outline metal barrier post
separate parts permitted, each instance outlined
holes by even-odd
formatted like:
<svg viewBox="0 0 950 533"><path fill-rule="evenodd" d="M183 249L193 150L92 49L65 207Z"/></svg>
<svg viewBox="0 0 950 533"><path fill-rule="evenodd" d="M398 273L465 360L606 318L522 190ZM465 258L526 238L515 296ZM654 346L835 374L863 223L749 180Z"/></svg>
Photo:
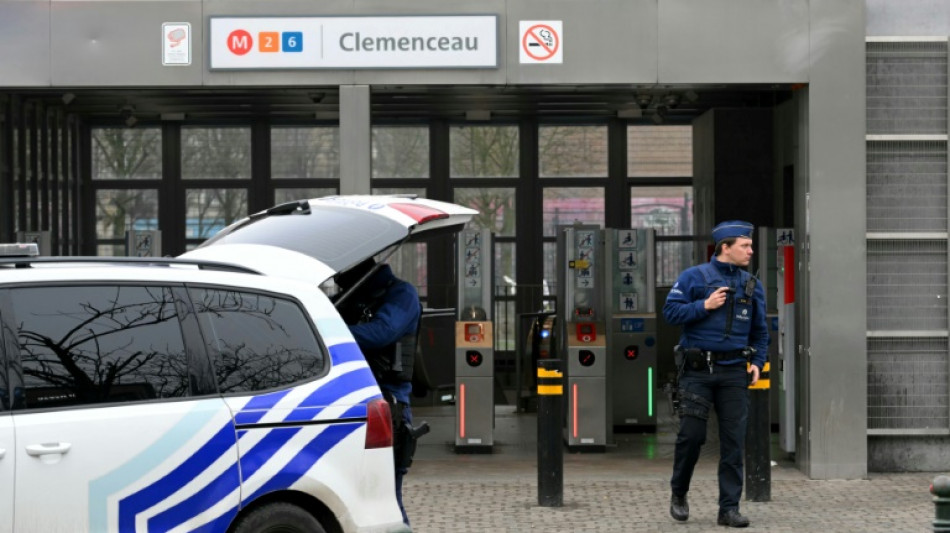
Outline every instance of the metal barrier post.
<svg viewBox="0 0 950 533"><path fill-rule="evenodd" d="M559 507L563 505L563 451L562 447L563 393L563 374L560 360L554 359L538 360L537 376L538 380L538 413L537 417L538 439L538 505L546 507Z"/></svg>
<svg viewBox="0 0 950 533"><path fill-rule="evenodd" d="M935 518L933 522L933 531L936 533L950 533L950 477L943 475L936 477L931 484L930 491L934 496L933 500L935 507Z"/></svg>
<svg viewBox="0 0 950 533"><path fill-rule="evenodd" d="M749 405L748 422L745 443L745 488L746 500L757 502L768 502L771 498L771 471L770 438L771 434L769 397L770 395L769 362L766 362L757 384L749 386Z"/></svg>

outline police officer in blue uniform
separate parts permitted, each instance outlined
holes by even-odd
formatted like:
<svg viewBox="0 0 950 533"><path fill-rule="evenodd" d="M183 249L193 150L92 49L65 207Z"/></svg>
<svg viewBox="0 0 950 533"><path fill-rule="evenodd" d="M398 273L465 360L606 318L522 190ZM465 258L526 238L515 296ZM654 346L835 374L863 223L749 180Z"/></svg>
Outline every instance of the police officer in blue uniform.
<svg viewBox="0 0 950 533"><path fill-rule="evenodd" d="M748 385L757 381L764 365L769 338L767 327L764 291L760 282L745 270L752 257L752 223L734 220L720 223L711 232L716 245L715 254L708 263L689 268L680 275L670 292L663 308L663 315L670 324L682 326L682 335L676 353L679 376L678 388L680 427L675 446L674 467L671 483L672 494L670 512L674 520L685 521L689 516L687 497L694 468L705 440L710 409L715 409L719 424L720 458L718 470L719 490L719 510L717 524L730 527L748 527L749 519L739 513L739 502L742 491L744 446L748 413Z"/></svg>
<svg viewBox="0 0 950 533"><path fill-rule="evenodd" d="M393 413L393 429L396 494L405 525L410 524L402 499L402 481L411 464L415 449L416 437L428 429L413 428L410 398L417 333L422 309L417 291L413 285L397 278L387 264L377 265L371 257L347 271L336 276L335 280L341 291L338 305L340 312L366 359ZM345 295L352 288L354 293Z"/></svg>

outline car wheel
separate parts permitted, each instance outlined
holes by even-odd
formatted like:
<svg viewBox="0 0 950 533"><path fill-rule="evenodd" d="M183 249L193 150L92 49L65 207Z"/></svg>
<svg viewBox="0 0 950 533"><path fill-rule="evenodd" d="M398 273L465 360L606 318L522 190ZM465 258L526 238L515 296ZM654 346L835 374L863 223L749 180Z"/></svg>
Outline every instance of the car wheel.
<svg viewBox="0 0 950 533"><path fill-rule="evenodd" d="M259 508L251 512L240 520L234 529L235 533L325 533L324 529L316 518L298 506L288 503L272 503Z"/></svg>

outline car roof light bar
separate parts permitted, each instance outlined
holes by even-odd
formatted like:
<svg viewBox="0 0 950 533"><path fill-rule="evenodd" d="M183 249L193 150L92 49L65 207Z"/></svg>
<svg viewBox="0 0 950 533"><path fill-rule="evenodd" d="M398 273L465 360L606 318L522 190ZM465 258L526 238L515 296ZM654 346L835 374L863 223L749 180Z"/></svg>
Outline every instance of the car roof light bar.
<svg viewBox="0 0 950 533"><path fill-rule="evenodd" d="M5 257L37 257L39 254L39 248L37 243L4 243L0 245L0 258Z"/></svg>

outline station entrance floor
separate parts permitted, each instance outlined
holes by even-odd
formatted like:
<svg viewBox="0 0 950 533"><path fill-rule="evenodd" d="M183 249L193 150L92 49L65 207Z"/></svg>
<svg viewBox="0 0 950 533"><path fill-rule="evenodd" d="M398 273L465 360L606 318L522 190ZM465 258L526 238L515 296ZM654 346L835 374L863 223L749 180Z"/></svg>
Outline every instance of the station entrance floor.
<svg viewBox="0 0 950 533"><path fill-rule="evenodd" d="M697 467L689 497L692 517L686 523L675 522L669 515L669 485L677 420L661 413L656 434L617 434L605 453L563 453L563 507L538 506L536 414L516 412L514 406L497 406L492 454L457 454L454 450L455 410L453 405L413 406L415 423L426 420L433 430L419 441L414 464L404 483L404 500L415 533L490 532L677 532L724 531L716 523L718 492L716 477L718 453L714 421ZM866 480L809 480L776 445L777 435L773 434L770 502L741 502L741 511L753 522L748 530L811 532L861 531L866 532L931 531L934 508L928 486L938 473L870 474Z"/></svg>

